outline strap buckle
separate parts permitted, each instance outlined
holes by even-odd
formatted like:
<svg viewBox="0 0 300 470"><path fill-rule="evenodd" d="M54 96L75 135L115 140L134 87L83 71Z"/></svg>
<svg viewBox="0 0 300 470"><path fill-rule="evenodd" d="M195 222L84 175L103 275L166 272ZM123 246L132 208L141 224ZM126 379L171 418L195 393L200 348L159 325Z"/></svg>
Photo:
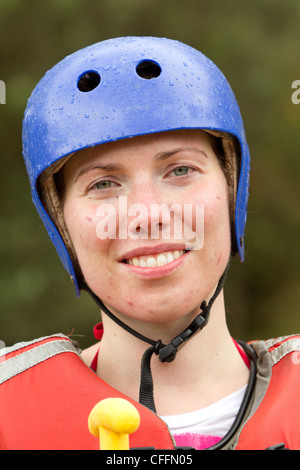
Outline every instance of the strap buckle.
<svg viewBox="0 0 300 470"><path fill-rule="evenodd" d="M163 362L171 362L176 358L177 349L182 343L186 341L192 336L200 329L202 329L206 321L203 314L199 314L184 331L177 336L167 345L162 345L158 352L160 361Z"/></svg>

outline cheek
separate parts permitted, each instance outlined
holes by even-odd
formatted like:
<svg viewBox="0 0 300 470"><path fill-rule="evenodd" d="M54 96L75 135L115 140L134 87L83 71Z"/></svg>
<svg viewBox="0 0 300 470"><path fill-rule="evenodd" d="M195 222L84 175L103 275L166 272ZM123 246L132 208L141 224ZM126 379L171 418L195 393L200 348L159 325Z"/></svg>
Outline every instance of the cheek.
<svg viewBox="0 0 300 470"><path fill-rule="evenodd" d="M220 224L220 219L227 224L229 223L229 217L228 194L226 182L222 176L216 181L206 183L190 192L186 195L185 200L194 206L197 205L202 208L203 213L206 226L210 226L213 222L218 220ZM195 219L195 209L193 209L193 219Z"/></svg>
<svg viewBox="0 0 300 470"><path fill-rule="evenodd" d="M205 237L207 246L219 255L221 250L224 255L229 256L229 254L231 243L231 238L230 217L228 203L227 191L220 191L213 195L215 196L205 205L204 217Z"/></svg>
<svg viewBox="0 0 300 470"><path fill-rule="evenodd" d="M205 252L212 253L219 258L219 253L223 250L225 257L230 250L231 242L230 223L230 219L228 201L228 193L226 180L221 173L218 177L206 182L189 195L189 201L192 201L197 204L202 208L202 223L198 224L198 227L203 231L198 233L202 236L203 248ZM195 220L194 222L193 229L195 229ZM201 222L201 215L199 219Z"/></svg>
<svg viewBox="0 0 300 470"><path fill-rule="evenodd" d="M86 237L91 237L92 230L92 218L91 214L87 213L77 204L71 201L65 203L64 210L64 215L66 224L73 243L75 248L78 248L79 244L83 243Z"/></svg>
<svg viewBox="0 0 300 470"><path fill-rule="evenodd" d="M107 248L107 240L101 240L97 235L97 221L96 212L97 208L93 206L86 206L79 204L75 201L66 201L64 209L64 213L66 224L80 264L82 268L86 261L97 251L105 251Z"/></svg>

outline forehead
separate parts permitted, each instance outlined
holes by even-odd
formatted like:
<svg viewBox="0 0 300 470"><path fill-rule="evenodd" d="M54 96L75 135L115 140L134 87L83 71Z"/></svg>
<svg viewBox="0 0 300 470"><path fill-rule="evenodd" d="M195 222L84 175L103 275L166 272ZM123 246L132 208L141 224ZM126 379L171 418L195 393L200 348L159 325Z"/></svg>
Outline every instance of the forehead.
<svg viewBox="0 0 300 470"><path fill-rule="evenodd" d="M93 147L81 150L72 155L64 166L64 173L75 172L88 162L92 162L100 159L108 164L111 159L122 161L126 164L126 160L149 156L154 158L162 152L166 152L177 149L189 147L195 147L205 150L212 150L211 141L211 136L204 131L191 129L192 130L178 130L140 136L103 144Z"/></svg>

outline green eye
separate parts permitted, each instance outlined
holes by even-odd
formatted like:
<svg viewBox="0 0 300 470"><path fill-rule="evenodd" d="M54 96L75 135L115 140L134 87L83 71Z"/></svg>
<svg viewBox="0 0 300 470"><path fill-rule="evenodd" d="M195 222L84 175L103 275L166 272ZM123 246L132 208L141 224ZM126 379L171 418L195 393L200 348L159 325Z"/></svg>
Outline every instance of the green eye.
<svg viewBox="0 0 300 470"><path fill-rule="evenodd" d="M112 182L107 180L103 181L101 181L96 183L95 186L98 189L107 189L111 187L112 186Z"/></svg>
<svg viewBox="0 0 300 470"><path fill-rule="evenodd" d="M174 175L177 176L183 176L187 174L189 170L189 168L187 167L181 166L183 167L179 167L173 170Z"/></svg>

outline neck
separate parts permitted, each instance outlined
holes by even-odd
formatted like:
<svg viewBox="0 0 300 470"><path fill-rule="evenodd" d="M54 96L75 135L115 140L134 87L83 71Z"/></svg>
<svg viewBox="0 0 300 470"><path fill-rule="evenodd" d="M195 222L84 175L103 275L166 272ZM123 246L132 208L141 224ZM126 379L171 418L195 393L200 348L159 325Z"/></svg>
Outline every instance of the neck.
<svg viewBox="0 0 300 470"><path fill-rule="evenodd" d="M248 370L241 358L232 340L226 324L223 291L212 306L209 322L203 330L199 331L180 347L174 361L170 363L161 363L156 355L152 356L151 365L154 387L154 396L158 414L164 415L187 412L207 406L244 386L247 382L248 376ZM104 333L100 348L97 373L109 384L128 396L138 401L140 378L140 367L142 355L150 345L133 336L104 314L103 313ZM126 319L127 324L147 337L155 340L160 339L166 344L175 336L182 332L200 311L191 312L180 320L167 324L140 324Z"/></svg>

